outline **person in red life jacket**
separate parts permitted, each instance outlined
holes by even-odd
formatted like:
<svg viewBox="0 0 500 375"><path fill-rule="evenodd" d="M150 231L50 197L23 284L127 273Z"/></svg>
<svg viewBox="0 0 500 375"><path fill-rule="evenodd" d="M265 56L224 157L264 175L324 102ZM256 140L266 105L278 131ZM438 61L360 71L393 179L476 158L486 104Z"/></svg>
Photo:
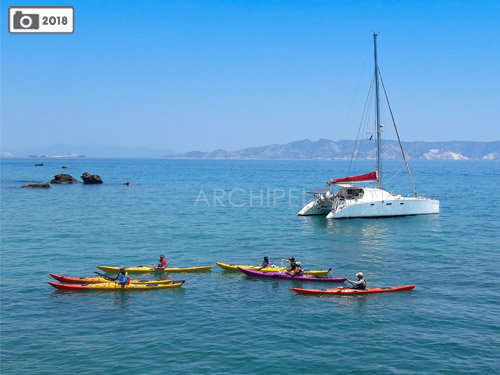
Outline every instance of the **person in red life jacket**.
<svg viewBox="0 0 500 375"><path fill-rule="evenodd" d="M269 260L267 256L264 256L264 260L256 267L257 270L261 270L270 266L270 264Z"/></svg>
<svg viewBox="0 0 500 375"><path fill-rule="evenodd" d="M165 255L161 254L157 266L155 266L155 269L165 269L167 267L168 263L169 262L165 259Z"/></svg>
<svg viewBox="0 0 500 375"><path fill-rule="evenodd" d="M120 271L118 275L117 275L115 279L116 283L117 283L123 286L125 285L129 285L130 283L130 278L127 273L125 267L120 267Z"/></svg>

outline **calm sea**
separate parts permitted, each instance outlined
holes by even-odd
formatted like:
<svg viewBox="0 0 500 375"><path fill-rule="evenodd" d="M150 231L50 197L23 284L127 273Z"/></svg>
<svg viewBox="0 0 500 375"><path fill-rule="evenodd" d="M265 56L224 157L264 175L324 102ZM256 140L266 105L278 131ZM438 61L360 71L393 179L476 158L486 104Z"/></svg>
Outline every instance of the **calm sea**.
<svg viewBox="0 0 500 375"><path fill-rule="evenodd" d="M327 179L345 175L348 163L337 161L219 161L46 159L44 167L34 167L35 159L5 159L1 160L1 374L142 374L260 374L282 372L321 374L491 374L500 373L500 295L499 291L500 247L500 162L492 161L411 162L419 193L441 200L441 215L383 219L328 221L323 217L297 217L306 190L322 186ZM294 256L308 268L333 268L333 275L341 274L354 278L355 273L363 270L370 286L416 285L414 292L348 297L296 296L290 287L328 287L310 283L252 279L240 274L221 271L213 262L257 264L265 254L277 265L282 258ZM96 265L130 266L155 263L160 253L166 254L171 266L215 265L209 273L171 275L187 282L178 290L139 292L62 292L48 286L49 272L72 276L92 276ZM49 180L57 173L69 173L78 178L85 171L101 175L104 185L54 185L48 190L19 188L26 183ZM400 163L385 163L386 189L405 194L411 193L408 177L400 169ZM373 163L359 163L358 172L370 171Z"/></svg>

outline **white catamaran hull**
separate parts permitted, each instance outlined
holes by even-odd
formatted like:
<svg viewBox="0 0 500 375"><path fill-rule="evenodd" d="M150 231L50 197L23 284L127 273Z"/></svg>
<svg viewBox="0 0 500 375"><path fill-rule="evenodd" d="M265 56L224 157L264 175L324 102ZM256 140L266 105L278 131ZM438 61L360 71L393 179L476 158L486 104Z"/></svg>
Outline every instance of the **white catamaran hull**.
<svg viewBox="0 0 500 375"><path fill-rule="evenodd" d="M327 215L331 212L333 208L332 201L328 200L321 201L314 199L309 202L299 211L298 215L301 216L323 215Z"/></svg>
<svg viewBox="0 0 500 375"><path fill-rule="evenodd" d="M351 204L341 205L327 215L327 219L356 218L368 218L385 217L406 216L432 214L439 214L439 201L434 199L405 197L403 198L380 201L364 202L359 202Z"/></svg>

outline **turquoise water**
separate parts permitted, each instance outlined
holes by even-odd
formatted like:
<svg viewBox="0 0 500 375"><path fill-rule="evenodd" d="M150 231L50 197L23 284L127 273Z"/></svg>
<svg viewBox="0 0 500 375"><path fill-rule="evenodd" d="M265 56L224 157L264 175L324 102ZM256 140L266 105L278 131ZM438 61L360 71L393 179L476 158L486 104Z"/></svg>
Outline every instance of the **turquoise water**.
<svg viewBox="0 0 500 375"><path fill-rule="evenodd" d="M385 219L331 221L318 217L297 217L304 189L320 187L329 178L345 174L347 163L326 161L186 161L164 160L44 160L45 167L34 167L35 159L2 159L1 169L1 374L106 373L187 374L259 374L288 371L296 373L389 374L494 374L500 372L500 296L498 289L500 214L498 191L500 184L500 163L464 161L450 162L412 162L414 177L422 195L435 195L441 202L441 215ZM354 278L355 273L363 270L370 286L418 285L413 292L349 297L297 296L290 287L328 287L314 283L252 279L237 273L223 272L213 262L258 263L265 254L276 264L292 254L309 268L333 267L333 273ZM72 276L92 276L97 264L130 266L155 263L160 253L166 254L171 266L215 265L211 272L171 275L186 282L180 290L114 293L57 291L48 285L49 272ZM98 186L71 185L53 186L48 190L18 188L28 182L50 180L55 173L71 173L75 178L85 171L100 174L105 184ZM401 173L387 183L387 188L410 194L408 179ZM386 163L387 181L400 163Z"/></svg>

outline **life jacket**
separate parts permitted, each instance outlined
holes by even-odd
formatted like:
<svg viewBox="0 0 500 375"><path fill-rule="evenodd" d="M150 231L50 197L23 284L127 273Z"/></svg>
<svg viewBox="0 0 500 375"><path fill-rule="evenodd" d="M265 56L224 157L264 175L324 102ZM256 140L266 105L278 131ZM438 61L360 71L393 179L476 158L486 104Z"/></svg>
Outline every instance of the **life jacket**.
<svg viewBox="0 0 500 375"><path fill-rule="evenodd" d="M362 282L361 284L357 284L352 288L354 289L358 289L362 290L366 289L367 283L365 279L364 278L361 280Z"/></svg>
<svg viewBox="0 0 500 375"><path fill-rule="evenodd" d="M166 267L167 263L167 262L164 258L162 261L161 259L158 263L158 267L164 267L162 268Z"/></svg>
<svg viewBox="0 0 500 375"><path fill-rule="evenodd" d="M116 281L121 284L128 285L130 284L130 277L126 274L124 274L120 273Z"/></svg>
<svg viewBox="0 0 500 375"><path fill-rule="evenodd" d="M304 274L304 272L300 262L296 262L295 274L297 276L303 276Z"/></svg>
<svg viewBox="0 0 500 375"><path fill-rule="evenodd" d="M265 262L265 260L262 264L262 268L270 267L269 266L269 262Z"/></svg>

